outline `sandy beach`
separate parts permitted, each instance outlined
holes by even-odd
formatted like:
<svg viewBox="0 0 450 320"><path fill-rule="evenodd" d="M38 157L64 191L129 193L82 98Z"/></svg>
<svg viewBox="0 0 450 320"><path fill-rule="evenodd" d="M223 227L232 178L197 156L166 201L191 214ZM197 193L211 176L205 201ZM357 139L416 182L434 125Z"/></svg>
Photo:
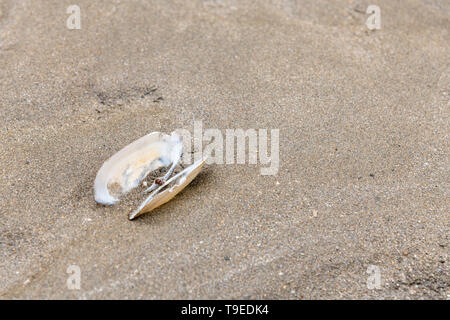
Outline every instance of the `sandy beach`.
<svg viewBox="0 0 450 320"><path fill-rule="evenodd" d="M445 0L377 1L381 14L381 30L368 30L366 9L373 1L277 0L199 0L187 1L133 0L0 0L0 281L0 299L450 299L449 241L450 227L449 175L450 91L450 2ZM131 208L125 201L115 206L101 206L94 201L93 183L102 162L131 142L153 131L169 133L181 127L192 131L196 121L223 132L232 128L279 130L279 167L276 175L261 175L261 164L208 164L191 184L170 202L131 222L127 218ZM81 29L69 29L67 8L74 4L80 7ZM70 265L80 269L80 289L73 290L67 286ZM375 288L368 285L375 269L380 282Z"/></svg>

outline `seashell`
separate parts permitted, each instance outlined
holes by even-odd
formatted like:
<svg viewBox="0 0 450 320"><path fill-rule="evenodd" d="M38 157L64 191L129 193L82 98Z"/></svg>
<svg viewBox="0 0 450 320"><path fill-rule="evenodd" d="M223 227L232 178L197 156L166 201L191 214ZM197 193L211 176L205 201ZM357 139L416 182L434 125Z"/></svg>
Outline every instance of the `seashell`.
<svg viewBox="0 0 450 320"><path fill-rule="evenodd" d="M206 158L197 161L193 164L171 177L175 168L179 163L181 159L183 145L179 136L174 132L169 135L158 132L153 132L135 141L122 149L105 162L98 172L94 184L95 199L99 204L112 205L119 201L119 197L127 193L141 183L149 173L163 167L171 166L164 176L155 180L151 186L144 192L151 192L140 206L129 215L130 220L134 219L140 215L150 211L169 201L185 188L198 174L201 170L206 161ZM114 194L110 194L115 190Z"/></svg>
<svg viewBox="0 0 450 320"><path fill-rule="evenodd" d="M172 165L168 173L169 176L181 158L182 150L182 141L176 133L169 135L158 132L153 132L137 140L123 148L104 163L98 172L94 184L95 198L96 202L106 205L114 205L119 199L115 196L111 194L110 189L115 189L117 194L122 195L127 193L132 189L138 186L143 179L152 171L156 170L164 166Z"/></svg>

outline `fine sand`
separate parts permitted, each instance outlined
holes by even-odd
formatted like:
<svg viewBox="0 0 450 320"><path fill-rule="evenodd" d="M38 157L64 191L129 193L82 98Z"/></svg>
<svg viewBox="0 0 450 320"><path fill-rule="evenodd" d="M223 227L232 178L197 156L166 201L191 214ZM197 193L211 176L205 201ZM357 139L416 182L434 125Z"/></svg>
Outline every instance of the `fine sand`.
<svg viewBox="0 0 450 320"><path fill-rule="evenodd" d="M446 0L375 1L381 10L381 30L368 31L366 8L373 1L273 0L152 1L148 0L0 0L0 299L26 298L101 299L113 298L182 299L256 299L356 299L393 298L446 299L450 297L449 253L450 215L449 189L450 3ZM102 163L127 144L152 131L170 132L178 128L192 129L195 121L202 121L204 128L231 129L280 129L280 162L277 176L261 176L260 165L207 165L196 179L172 201L132 222L127 219L130 208L124 203L109 208L95 204L92 184ZM66 25L68 5L77 4L81 9L81 30L69 30ZM70 290L66 284L70 265L80 267L80 290ZM381 281L377 289L369 285L378 274Z"/></svg>

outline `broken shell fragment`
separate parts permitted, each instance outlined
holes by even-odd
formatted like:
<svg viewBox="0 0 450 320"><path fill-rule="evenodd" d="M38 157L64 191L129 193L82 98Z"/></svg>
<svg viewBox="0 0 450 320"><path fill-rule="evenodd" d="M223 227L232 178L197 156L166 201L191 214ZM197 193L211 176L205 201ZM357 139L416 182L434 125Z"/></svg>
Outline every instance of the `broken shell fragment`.
<svg viewBox="0 0 450 320"><path fill-rule="evenodd" d="M137 140L125 147L114 155L104 163L98 172L94 184L95 199L99 204L112 205L119 201L119 197L127 193L131 190L139 185L147 176L151 172L163 167L171 166L164 176L154 180L153 184L144 191L150 193L143 203L129 215L129 219L131 220L142 214L150 211L169 201L185 188L198 174L205 163L206 159L199 160L182 171L172 176L176 166L179 164L182 153L182 142L178 135L174 132L170 135L157 132L153 132Z"/></svg>
<svg viewBox="0 0 450 320"><path fill-rule="evenodd" d="M182 171L178 173L154 190L140 206L129 215L129 219L132 220L142 214L151 211L156 208L164 204L169 201L173 198L180 192L198 175L206 161L206 159L203 159L196 162Z"/></svg>

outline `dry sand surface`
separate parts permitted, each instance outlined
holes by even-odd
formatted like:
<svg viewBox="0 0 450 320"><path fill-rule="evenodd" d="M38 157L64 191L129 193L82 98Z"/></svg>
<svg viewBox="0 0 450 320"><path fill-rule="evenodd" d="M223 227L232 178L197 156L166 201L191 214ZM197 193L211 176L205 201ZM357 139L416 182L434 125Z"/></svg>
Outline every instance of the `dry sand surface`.
<svg viewBox="0 0 450 320"><path fill-rule="evenodd" d="M381 30L368 31L365 10L372 1L278 0L153 1L141 0L0 0L0 298L62 298L75 299L132 298L169 299L196 298L341 299L401 298L448 299L450 295L449 254L449 176L450 4L448 0L375 1L381 8ZM127 221L129 210L123 203L109 208L95 204L92 181L104 161L127 144L152 131L170 132L178 128L192 129L194 120L202 120L204 128L257 128L280 129L280 164L277 176L260 176L260 165L207 165L197 179L171 202L134 221ZM81 30L68 30L66 8L73 3L81 7ZM66 283L70 264L81 269L81 290L69 290ZM381 287L373 290L367 287L369 265L380 267Z"/></svg>

